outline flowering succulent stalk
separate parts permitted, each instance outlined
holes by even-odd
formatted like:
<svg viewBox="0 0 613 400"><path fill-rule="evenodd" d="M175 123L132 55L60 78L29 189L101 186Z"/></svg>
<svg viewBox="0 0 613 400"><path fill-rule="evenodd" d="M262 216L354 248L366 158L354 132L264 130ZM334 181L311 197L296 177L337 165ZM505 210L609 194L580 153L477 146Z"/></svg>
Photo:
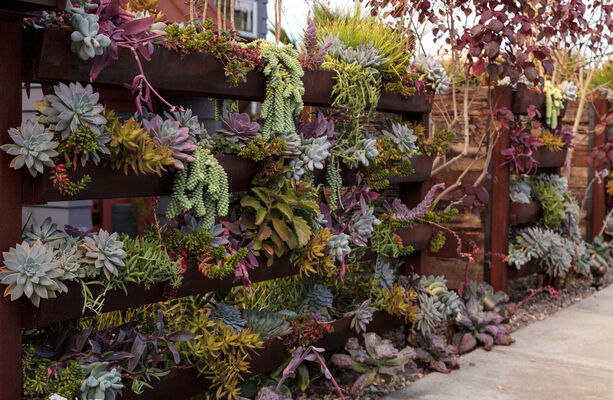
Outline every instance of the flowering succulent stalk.
<svg viewBox="0 0 613 400"><path fill-rule="evenodd" d="M399 199L395 198L391 206L392 212L392 219L406 222L410 222L423 217L428 211L434 199L435 192L439 189L444 189L445 185L444 183L440 183L431 187L423 200L414 208L410 210Z"/></svg>
<svg viewBox="0 0 613 400"><path fill-rule="evenodd" d="M35 176L39 173L43 173L44 166L53 167L54 165L52 158L58 155L56 149L59 144L53 140L53 133L45 130L45 127L38 123L27 120L23 121L19 129L11 128L8 133L15 144L3 144L0 148L10 155L17 156L10 162L10 168L19 169L25 165L28 169L31 175Z"/></svg>

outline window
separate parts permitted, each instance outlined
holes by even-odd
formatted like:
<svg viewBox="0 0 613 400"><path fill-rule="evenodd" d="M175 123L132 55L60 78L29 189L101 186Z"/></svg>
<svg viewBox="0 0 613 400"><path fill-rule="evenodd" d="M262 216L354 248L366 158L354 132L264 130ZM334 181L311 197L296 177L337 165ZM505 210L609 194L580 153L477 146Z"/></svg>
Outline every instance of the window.
<svg viewBox="0 0 613 400"><path fill-rule="evenodd" d="M234 14L236 30L243 36L251 38L258 38L257 9L258 5L256 0L235 0L235 10Z"/></svg>

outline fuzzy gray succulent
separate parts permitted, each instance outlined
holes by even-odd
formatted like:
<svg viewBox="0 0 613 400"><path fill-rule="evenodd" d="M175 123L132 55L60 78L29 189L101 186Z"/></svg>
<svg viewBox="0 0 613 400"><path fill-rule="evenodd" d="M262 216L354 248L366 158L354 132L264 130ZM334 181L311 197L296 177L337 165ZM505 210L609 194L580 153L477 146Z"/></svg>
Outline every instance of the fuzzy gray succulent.
<svg viewBox="0 0 613 400"><path fill-rule="evenodd" d="M530 203L531 196L532 192L530 185L523 181L517 181L512 183L510 187L510 198L513 203L521 203L525 204Z"/></svg>
<svg viewBox="0 0 613 400"><path fill-rule="evenodd" d="M389 129L385 129L381 131L383 135L391 140L401 152L410 153L416 153L418 150L416 143L418 138L415 134L414 129L406 124L400 123L393 121Z"/></svg>
<svg viewBox="0 0 613 400"><path fill-rule="evenodd" d="M370 298L358 305L355 310L345 313L343 317L351 317L352 319L350 324L350 328L355 329L356 333L366 332L366 328L368 324L372 321L373 315L375 308L370 306Z"/></svg>
<svg viewBox="0 0 613 400"><path fill-rule="evenodd" d="M55 259L55 252L49 247L38 242L31 244L24 242L4 253L3 251L4 265L0 272L1 283L8 286L5 290L4 295L10 295L12 301L19 299L24 294L28 297L34 306L38 307L41 299L56 298L56 292L67 292L67 287L61 281L63 277L63 271L59 268L59 264Z"/></svg>
<svg viewBox="0 0 613 400"><path fill-rule="evenodd" d="M110 364L107 362L95 362L82 366L86 374L85 378L82 382L80 389L80 400L115 400L118 393L124 387L121 381L121 374L116 368L112 368L109 372L108 369Z"/></svg>
<svg viewBox="0 0 613 400"><path fill-rule="evenodd" d="M85 255L86 261L94 266L98 270L102 270L108 280L113 275L118 275L118 267L125 267L123 259L127 257L127 253L123 249L124 243L117 239L119 233L115 232L110 234L106 231L101 229L98 233L89 237L85 237L83 243L87 250Z"/></svg>
<svg viewBox="0 0 613 400"><path fill-rule="evenodd" d="M223 120L224 128L217 132L221 134L229 141L233 142L242 147L254 140L256 137L260 137L260 125L256 122L251 120L250 116L245 113L232 113L227 120Z"/></svg>
<svg viewBox="0 0 613 400"><path fill-rule="evenodd" d="M390 263L386 262L379 258L374 266L374 279L378 281L382 288L388 290L392 290L393 285L395 278L395 269L391 267Z"/></svg>
<svg viewBox="0 0 613 400"><path fill-rule="evenodd" d="M223 321L223 323L230 326L235 331L240 331L248 323L242 316L240 311L235 307L231 305L224 303L219 302L215 306L210 313L209 319L214 320L218 320Z"/></svg>
<svg viewBox="0 0 613 400"><path fill-rule="evenodd" d="M191 154L198 148L189 134L189 128L181 126L180 122L172 119L163 120L159 115L156 115L149 120L143 118L143 125L149 132L152 138L161 146L168 146L173 152L173 156L177 161L172 165L177 169L185 169L184 162L192 162L196 160Z"/></svg>
<svg viewBox="0 0 613 400"><path fill-rule="evenodd" d="M564 277L572 267L575 254L575 247L574 243L556 232L538 227L530 227L521 231L510 243L509 248L508 263L518 269L522 266L531 261L537 261L544 269L549 276L556 277Z"/></svg>
<svg viewBox="0 0 613 400"><path fill-rule="evenodd" d="M21 126L17 129L13 128L9 129L9 135L14 143L12 144L3 144L0 148L10 155L15 156L11 161L10 166L15 169L20 169L25 165L28 169L31 175L35 176L39 173L43 173L44 167L52 167L55 165L52 159L58 155L56 149L60 143L53 141L53 133L46 130L44 126L36 122L27 120L22 122Z"/></svg>
<svg viewBox="0 0 613 400"><path fill-rule="evenodd" d="M192 141L196 143L203 141L208 145L212 144L212 140L203 124L199 120L198 115L195 115L191 109L187 109L184 111L176 111L169 113L165 111L163 116L167 119L179 122L180 126L184 128L188 128L188 133Z"/></svg>
<svg viewBox="0 0 613 400"><path fill-rule="evenodd" d="M301 159L304 164L304 168L309 171L313 171L316 169L323 169L325 160L330 156L329 150L332 146L325 136L321 137L306 139L301 147L301 153L302 151Z"/></svg>
<svg viewBox="0 0 613 400"><path fill-rule="evenodd" d="M350 243L351 237L344 233L339 233L331 236L331 237L328 243L330 254L334 255L338 261L342 261L344 257L351 253Z"/></svg>
<svg viewBox="0 0 613 400"><path fill-rule="evenodd" d="M61 138L65 140L69 137L70 133L83 125L88 124L91 129L99 132L103 132L103 126L107 121L103 114L104 108L99 102L99 94L93 92L93 87L89 84L84 87L78 82L67 85L61 83L53 88L54 93L43 97L45 98L38 106L40 113L39 122L50 126L55 131L61 133Z"/></svg>
<svg viewBox="0 0 613 400"><path fill-rule="evenodd" d="M56 252L56 261L59 263L58 266L63 272L63 278L61 279L74 281L78 278L82 278L86 277L86 271L83 264L84 262L84 251L79 247L78 242L74 239L70 238L61 242Z"/></svg>
<svg viewBox="0 0 613 400"><path fill-rule="evenodd" d="M76 54L83 60L87 60L103 54L105 48L111 44L111 39L107 36L99 32L98 14L92 13L86 13L84 7L73 7L71 0L67 0L65 11L71 14L70 22L74 30L71 34L71 51Z"/></svg>
<svg viewBox="0 0 613 400"><path fill-rule="evenodd" d="M348 163L351 167L356 168L360 164L366 167L370 166L370 162L378 157L379 152L376 146L377 142L375 138L361 138L355 145L348 149L348 153L356 160L349 161Z"/></svg>
<svg viewBox="0 0 613 400"><path fill-rule="evenodd" d="M292 330L291 326L283 316L277 313L263 310L244 310L242 314L243 318L247 321L245 327L250 329L259 334L263 341L276 337L288 335Z"/></svg>
<svg viewBox="0 0 613 400"><path fill-rule="evenodd" d="M306 294L303 305L303 309L310 312L321 316L326 319L330 318L329 312L332 308L333 300L333 296L329 289L324 286L316 283Z"/></svg>
<svg viewBox="0 0 613 400"><path fill-rule="evenodd" d="M32 224L23 231L22 239L30 244L39 241L43 244L46 244L53 248L57 248L67 237L66 234L58 230L57 224L53 223L51 217L47 217L41 225L34 223Z"/></svg>
<svg viewBox="0 0 613 400"><path fill-rule="evenodd" d="M440 61L431 56L420 55L415 58L415 64L417 71L424 75L425 82L432 86L436 94L445 94L450 89L451 81Z"/></svg>
<svg viewBox="0 0 613 400"><path fill-rule="evenodd" d="M375 226L380 224L381 222L374 214L374 209L371 207L354 213L348 224L348 231L354 245L364 247L368 246L368 241L372 235Z"/></svg>
<svg viewBox="0 0 613 400"><path fill-rule="evenodd" d="M334 35L330 34L320 40L320 45L322 46L328 43L331 43L327 53L334 58L347 62L349 64L357 64L367 69L370 69L375 72L383 65L390 61L380 53L378 49L374 47L373 43L364 43L359 45L355 48L347 46L341 39Z"/></svg>
<svg viewBox="0 0 613 400"><path fill-rule="evenodd" d="M578 87L571 81L564 81L561 85L561 91L562 97L564 100L573 101L577 99L578 95Z"/></svg>
<svg viewBox="0 0 613 400"><path fill-rule="evenodd" d="M297 180L300 180L307 172L305 165L305 163L302 159L298 158L293 158L295 159L290 160L289 165L292 169L292 171L286 173L287 178L293 178Z"/></svg>

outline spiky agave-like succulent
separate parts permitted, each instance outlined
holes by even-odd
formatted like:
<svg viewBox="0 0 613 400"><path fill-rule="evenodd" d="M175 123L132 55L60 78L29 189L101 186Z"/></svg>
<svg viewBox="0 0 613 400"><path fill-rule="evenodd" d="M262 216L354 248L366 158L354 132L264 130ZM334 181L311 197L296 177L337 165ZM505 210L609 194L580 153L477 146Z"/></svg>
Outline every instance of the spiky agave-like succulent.
<svg viewBox="0 0 613 400"><path fill-rule="evenodd" d="M256 137L260 137L260 132L259 134L260 127L259 123L252 121L249 115L245 113L232 113L227 120L223 120L224 128L217 132L223 134L226 139L237 144L242 147L254 140Z"/></svg>
<svg viewBox="0 0 613 400"><path fill-rule="evenodd" d="M77 129L82 125L88 124L92 130L101 131L103 126L107 121L103 114L104 108L99 102L99 93L94 93L91 85L89 84L84 87L78 82L73 82L68 85L61 83L53 88L54 94L44 96L44 100L35 107L42 113L39 117L39 122L49 125L57 132L61 132L61 139L67 139L71 132Z"/></svg>
<svg viewBox="0 0 613 400"><path fill-rule="evenodd" d="M240 311L235 307L231 305L221 302L216 304L214 308L211 310L211 314L209 315L209 319L214 320L219 320L233 328L234 331L239 331L248 323L242 316Z"/></svg>
<svg viewBox="0 0 613 400"><path fill-rule="evenodd" d="M114 367L108 372L109 362L96 362L81 366L87 374L80 387L80 400L115 400L118 393L124 387L121 381L121 373Z"/></svg>
<svg viewBox="0 0 613 400"><path fill-rule="evenodd" d="M329 320L329 311L332 307L333 301L333 296L329 289L324 286L316 283L307 293L304 300L303 307L306 310L312 313L320 315Z"/></svg>
<svg viewBox="0 0 613 400"><path fill-rule="evenodd" d="M38 123L27 120L23 121L19 129L11 128L8 133L15 144L3 144L0 148L14 157L9 166L15 169L20 169L25 165L33 177L38 173L43 173L44 166L52 167L55 165L51 158L58 156L56 149L60 143L53 141L53 133L45 130L45 127Z"/></svg>
<svg viewBox="0 0 613 400"><path fill-rule="evenodd" d="M418 296L419 304L418 317L416 324L417 329L424 334L434 332L435 328L444 320L444 317L435 298L421 293Z"/></svg>
<svg viewBox="0 0 613 400"><path fill-rule="evenodd" d="M529 227L520 232L510 243L509 248L508 263L514 266L518 269L529 261L536 260L545 268L545 272L550 276L557 277L564 277L572 266L575 249L574 243L556 232L538 227Z"/></svg>
<svg viewBox="0 0 613 400"><path fill-rule="evenodd" d="M63 282L63 271L59 268L59 264L55 259L55 253L51 248L38 242L31 244L24 242L6 252L3 252L4 266L0 271L1 284L8 285L4 293L5 297L10 294L12 302L25 294L37 308L40 303L40 298L56 298L56 291L67 292L67 288Z"/></svg>
<svg viewBox="0 0 613 400"><path fill-rule="evenodd" d="M62 241L66 239L67 235L58 230L57 224L52 222L51 217L47 217L41 225L34 223L24 230L22 237L22 239L30 244L32 244L37 241L50 246L53 248L58 246Z"/></svg>
<svg viewBox="0 0 613 400"><path fill-rule="evenodd" d="M418 150L416 143L418 139L413 128L405 124L393 121L389 129L385 129L381 131L383 135L391 140L395 144L399 151L409 153L414 153Z"/></svg>
<svg viewBox="0 0 613 400"><path fill-rule="evenodd" d="M103 271L107 279L110 279L111 275L118 275L118 267L125 267L123 259L127 257L127 253L123 249L124 243L117 239L119 233L115 232L110 234L106 231L101 229L98 233L86 238L85 236L83 244L86 248L86 260L96 268Z"/></svg>
<svg viewBox="0 0 613 400"><path fill-rule="evenodd" d="M343 317L352 317L350 328L355 329L358 334L361 332L366 332L366 327L372 320L373 315L375 308L370 306L370 299L368 299L363 302L357 306L355 310L345 313Z"/></svg>
<svg viewBox="0 0 613 400"><path fill-rule="evenodd" d="M344 233L339 233L331 236L330 240L328 242L330 249L330 254L334 255L338 261L342 261L343 257L351 253L350 242L350 236Z"/></svg>
<svg viewBox="0 0 613 400"><path fill-rule="evenodd" d="M189 134L189 128L181 126L180 122L169 119L163 120L159 115L155 115L151 120L143 119L143 125L149 132L152 137L161 147L166 146L173 151L172 155L177 161L172 165L178 169L184 169L184 162L191 162L195 161L194 157L191 155L197 148L196 144L192 140Z"/></svg>
<svg viewBox="0 0 613 400"><path fill-rule="evenodd" d="M329 150L332 146L325 136L321 137L306 139L301 147L302 154L301 158L304 163L304 167L309 171L313 171L316 169L323 169L325 160L330 156Z"/></svg>
<svg viewBox="0 0 613 400"><path fill-rule="evenodd" d="M272 338L289 334L292 330L291 326L283 316L277 313L261 310L244 310L242 315L246 321L246 327L259 334L262 340L267 340Z"/></svg>
<svg viewBox="0 0 613 400"><path fill-rule="evenodd" d="M415 64L417 71L423 74L427 83L431 84L436 94L444 94L450 89L451 81L440 61L431 56L420 55L415 58Z"/></svg>

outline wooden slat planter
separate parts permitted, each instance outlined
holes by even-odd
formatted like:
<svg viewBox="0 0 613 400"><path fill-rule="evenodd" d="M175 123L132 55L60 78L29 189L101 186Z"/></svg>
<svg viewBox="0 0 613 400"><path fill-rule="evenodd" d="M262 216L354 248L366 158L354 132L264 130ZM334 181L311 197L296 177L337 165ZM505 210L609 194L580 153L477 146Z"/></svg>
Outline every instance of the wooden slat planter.
<svg viewBox="0 0 613 400"><path fill-rule="evenodd" d="M122 400L165 400L169 399L178 400L186 399L207 392L210 388L210 382L199 375L195 368L174 367L170 373L159 381L152 381L153 390L148 389L141 395L137 395L124 388ZM281 339L276 338L265 342L264 347L260 349L252 356L250 373L243 377L245 378L270 372L284 363L290 356L283 344ZM328 350L333 350L343 346L347 339L360 336L349 326L352 318L342 318L331 323L332 331L316 344ZM373 313L373 320L368 326L368 331L381 334L385 332L402 326L402 322L397 318L381 311Z"/></svg>
<svg viewBox="0 0 613 400"><path fill-rule="evenodd" d="M47 175L39 176L34 178L25 170L23 176L22 196L24 204L42 204L55 201L99 199L100 198L124 198L168 195L172 194L173 174L169 172L164 173L160 176L153 174L141 174L137 175L130 171L126 174L121 170L114 170L107 166L86 165L77 169L71 176L74 181L86 174L90 175L92 182L83 190L73 196L63 196L54 188L51 181ZM216 157L228 175L229 188L230 192L248 191L252 186L252 181L259 169L255 162L235 155L217 154ZM414 155L411 160L415 173L407 176L398 176L391 179L393 183L418 182L426 180L430 175L433 158L421 155ZM347 186L357 184L356 171L343 165L341 172L343 179L343 184ZM315 184L326 184L325 170L318 170L315 176Z"/></svg>
<svg viewBox="0 0 613 400"><path fill-rule="evenodd" d="M545 115L545 96L542 92L529 88L524 84L517 84L516 90L513 90L512 107L511 109L514 114L523 115L527 114L529 106L533 105L540 111L543 116Z"/></svg>
<svg viewBox="0 0 613 400"><path fill-rule="evenodd" d="M511 203L511 208L509 217L510 219L510 223L512 226L525 224L529 223L536 222L541 218L542 214L542 208L540 203L534 201L526 204L520 203Z"/></svg>
<svg viewBox="0 0 613 400"><path fill-rule="evenodd" d="M0 9L3 9L13 11L33 11L40 10L53 9L57 8L57 0L3 0L0 5Z"/></svg>
<svg viewBox="0 0 613 400"><path fill-rule="evenodd" d="M263 74L253 71L248 74L247 81L236 87L229 88L222 63L209 53L194 53L181 56L176 52L159 46L155 51L150 62L143 61L143 68L148 80L156 90L169 95L194 96L256 101L262 101L265 96L265 80ZM72 81L89 82L89 72L93 61L83 61L70 51L70 36L68 32L48 29L40 30L28 29L25 33L25 41L24 64L22 76L24 82L54 83L60 81ZM335 73L330 71L315 71L305 70L303 81L306 89L303 98L305 105L320 106L328 106L332 105L331 91L334 84ZM124 87L124 83L130 83L139 72L134 57L128 49L119 49L119 59L105 69L93 83L102 87ZM431 96L415 95L405 99L401 95L383 93L377 106L378 111L417 114L431 112L432 103ZM181 71L174 74L168 74L168 71Z"/></svg>
<svg viewBox="0 0 613 400"><path fill-rule="evenodd" d="M564 151L557 152L546 150L542 148L538 148L534 153L533 157L538 163L537 168L559 168L563 166L566 158L567 149L562 150Z"/></svg>
<svg viewBox="0 0 613 400"><path fill-rule="evenodd" d="M508 272L508 276L509 280L513 280L528 276L537 273L542 272L542 267L539 266L536 261L532 261L522 266L519 270L514 267L509 266Z"/></svg>

